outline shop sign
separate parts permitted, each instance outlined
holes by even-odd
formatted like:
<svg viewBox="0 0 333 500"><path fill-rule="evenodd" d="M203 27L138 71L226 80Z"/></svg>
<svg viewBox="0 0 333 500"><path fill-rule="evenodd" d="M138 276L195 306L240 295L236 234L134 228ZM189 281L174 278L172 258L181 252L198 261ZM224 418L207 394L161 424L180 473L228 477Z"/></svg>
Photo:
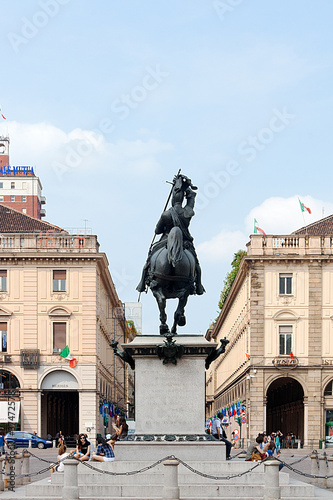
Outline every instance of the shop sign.
<svg viewBox="0 0 333 500"><path fill-rule="evenodd" d="M299 360L295 356L291 357L284 357L278 356L273 359L272 362L275 367L279 369L287 368L292 369L297 367L299 363Z"/></svg>

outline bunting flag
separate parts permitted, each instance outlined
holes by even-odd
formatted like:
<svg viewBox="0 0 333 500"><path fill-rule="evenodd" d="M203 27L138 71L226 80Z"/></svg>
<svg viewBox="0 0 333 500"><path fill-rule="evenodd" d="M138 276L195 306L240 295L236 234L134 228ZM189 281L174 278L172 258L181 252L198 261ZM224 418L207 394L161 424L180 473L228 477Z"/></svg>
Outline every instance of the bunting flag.
<svg viewBox="0 0 333 500"><path fill-rule="evenodd" d="M250 354L246 352L245 353L245 354L248 360L249 358L250 360Z"/></svg>
<svg viewBox="0 0 333 500"><path fill-rule="evenodd" d="M78 359L75 358L71 359L69 365L71 368L75 368L77 364L77 360Z"/></svg>
<svg viewBox="0 0 333 500"><path fill-rule="evenodd" d="M73 360L73 356L72 356L69 351L69 347L68 345L60 352L60 356L70 361L71 360Z"/></svg>
<svg viewBox="0 0 333 500"><path fill-rule="evenodd" d="M2 113L2 109L0 105L0 113L2 117L2 118L6 120L6 118Z"/></svg>
<svg viewBox="0 0 333 500"><path fill-rule="evenodd" d="M267 235L266 234L263 229L261 229L258 225L258 223L256 219L254 219L254 234L257 234L259 232L263 234L263 235Z"/></svg>
<svg viewBox="0 0 333 500"><path fill-rule="evenodd" d="M300 205L301 211L304 212L306 210L310 215L311 213L311 209L307 207L301 202L299 198L298 198Z"/></svg>
<svg viewBox="0 0 333 500"><path fill-rule="evenodd" d="M294 357L293 353L291 350L290 355L291 359L295 358Z"/></svg>

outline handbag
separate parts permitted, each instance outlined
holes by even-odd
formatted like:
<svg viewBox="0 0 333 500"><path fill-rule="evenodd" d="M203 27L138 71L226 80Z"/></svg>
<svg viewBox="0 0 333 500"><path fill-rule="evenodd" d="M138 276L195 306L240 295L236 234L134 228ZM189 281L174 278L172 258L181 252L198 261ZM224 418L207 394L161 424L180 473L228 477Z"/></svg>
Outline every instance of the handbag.
<svg viewBox="0 0 333 500"><path fill-rule="evenodd" d="M253 451L251 457L251 461L261 461L262 459L262 457L259 451Z"/></svg>

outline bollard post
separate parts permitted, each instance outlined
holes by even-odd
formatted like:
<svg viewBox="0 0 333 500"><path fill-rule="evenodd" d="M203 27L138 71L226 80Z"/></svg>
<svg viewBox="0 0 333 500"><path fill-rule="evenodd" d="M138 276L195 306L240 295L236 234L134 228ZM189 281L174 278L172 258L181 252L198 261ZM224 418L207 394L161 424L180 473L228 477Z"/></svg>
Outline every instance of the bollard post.
<svg viewBox="0 0 333 500"><path fill-rule="evenodd" d="M23 452L23 459L22 470L22 474L29 474L30 472L30 453L25 450ZM32 481L30 476L25 476L27 477L23 477L23 484L27 484Z"/></svg>
<svg viewBox="0 0 333 500"><path fill-rule="evenodd" d="M0 491L4 491L4 481L2 471L4 463L5 457L6 456L0 456Z"/></svg>
<svg viewBox="0 0 333 500"><path fill-rule="evenodd" d="M53 440L53 448L56 448L56 440Z"/></svg>
<svg viewBox="0 0 333 500"><path fill-rule="evenodd" d="M319 475L319 469L317 460L318 456L316 453L312 453L310 457L311 461L311 476L314 476ZM318 484L318 479L314 477L311 477L309 481L313 484Z"/></svg>
<svg viewBox="0 0 333 500"><path fill-rule="evenodd" d="M333 457L327 457L328 463L328 475L332 475L333 476ZM327 488L333 489L333 477L332 477L327 479Z"/></svg>
<svg viewBox="0 0 333 500"><path fill-rule="evenodd" d="M162 500L177 500L181 497L179 496L178 475L178 471L177 466L178 468L179 463L176 459L171 459L163 462L164 467L165 465L164 474L164 484Z"/></svg>
<svg viewBox="0 0 333 500"><path fill-rule="evenodd" d="M28 446L31 450L32 446L32 440L29 440L29 445Z"/></svg>
<svg viewBox="0 0 333 500"><path fill-rule="evenodd" d="M281 498L280 494L279 475L279 462L273 459L272 460L268 460L264 462L264 471L265 475L264 478L264 500L275 500Z"/></svg>
<svg viewBox="0 0 333 500"><path fill-rule="evenodd" d="M16 453L15 458L15 472L16 476L17 476L21 475L22 465L22 457L23 457L22 453ZM23 478L21 477L16 477L16 486L19 486L23 484Z"/></svg>
<svg viewBox="0 0 333 500"><path fill-rule="evenodd" d="M318 479L318 486L324 488L328 487L327 486L327 479L324 478L329 474L326 460L326 455L325 451L324 454L319 456L319 475L321 476L325 476L322 478Z"/></svg>
<svg viewBox="0 0 333 500"><path fill-rule="evenodd" d="M73 458L67 458L64 462L64 485L62 489L62 500L75 500L79 499L78 476L77 471L78 461Z"/></svg>

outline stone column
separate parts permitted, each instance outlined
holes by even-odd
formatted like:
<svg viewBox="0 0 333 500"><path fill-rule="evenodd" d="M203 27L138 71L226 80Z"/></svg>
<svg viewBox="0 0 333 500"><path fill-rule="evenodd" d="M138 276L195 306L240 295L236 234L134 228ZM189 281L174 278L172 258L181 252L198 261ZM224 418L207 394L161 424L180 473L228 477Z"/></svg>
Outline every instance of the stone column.
<svg viewBox="0 0 333 500"><path fill-rule="evenodd" d="M78 477L77 472L78 461L72 458L64 460L64 485L62 489L62 496L63 500L75 500L79 499Z"/></svg>
<svg viewBox="0 0 333 500"><path fill-rule="evenodd" d="M16 453L15 458L15 472L16 476L21 475L22 469L22 462L23 454L21 453ZM16 477L16 486L19 486L23 484L23 478L21 477Z"/></svg>
<svg viewBox="0 0 333 500"><path fill-rule="evenodd" d="M308 447L308 398L306 397L304 397L304 440L303 447L306 448Z"/></svg>
<svg viewBox="0 0 333 500"><path fill-rule="evenodd" d="M269 460L264 463L264 468L265 476L264 482L265 486L264 491L264 500L275 500L281 498L280 494L279 475L279 462L273 459L274 460Z"/></svg>
<svg viewBox="0 0 333 500"><path fill-rule="evenodd" d="M314 476L319 475L319 466L317 461L318 457L318 455L314 453L310 455L311 461L311 475ZM311 479L310 477L310 482L313 484L318 484L318 479L314 477L312 477Z"/></svg>
<svg viewBox="0 0 333 500"><path fill-rule="evenodd" d="M319 475L324 477L319 479L318 482L320 487L325 488L327 487L327 479L325 479L325 475L326 477L329 473L327 458L326 453L322 454L324 455L319 456Z"/></svg>
<svg viewBox="0 0 333 500"><path fill-rule="evenodd" d="M164 482L163 495L162 500L177 500L179 499L178 472L177 468L180 463L176 460L171 459L163 462L164 467Z"/></svg>
<svg viewBox="0 0 333 500"><path fill-rule="evenodd" d="M333 456L332 458L331 456L327 458L328 462L328 475L333 475ZM333 489L333 477L327 479L327 488Z"/></svg>
<svg viewBox="0 0 333 500"><path fill-rule="evenodd" d="M26 452L28 451L23 451L23 459L22 470L22 474L29 474L30 470L30 453ZM27 484L27 483L31 482L31 477L29 476L25 477L23 477L23 484Z"/></svg>

